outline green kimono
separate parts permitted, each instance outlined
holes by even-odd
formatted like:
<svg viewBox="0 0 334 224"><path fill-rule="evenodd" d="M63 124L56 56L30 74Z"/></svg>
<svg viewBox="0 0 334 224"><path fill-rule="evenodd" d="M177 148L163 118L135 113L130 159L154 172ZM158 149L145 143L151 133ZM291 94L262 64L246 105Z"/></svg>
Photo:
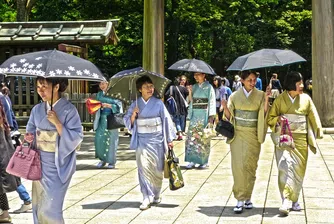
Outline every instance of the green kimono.
<svg viewBox="0 0 334 224"><path fill-rule="evenodd" d="M230 96L227 106L231 114L230 120L234 126L235 130L234 138L226 141L230 144L231 156L231 163L234 182L233 189L234 197L239 201L243 201L251 199L253 189L256 177L257 162L258 162L262 143L264 142L267 128L265 120L264 106L265 100L265 93L254 88L247 98L242 87Z"/></svg>
<svg viewBox="0 0 334 224"><path fill-rule="evenodd" d="M203 165L204 164L208 163L208 160L210 152L210 137L205 135L204 129L207 125L209 116L215 116L216 112L215 93L213 88L208 81L204 81L201 85L197 84L193 85L192 97L192 101L189 106L188 111L188 118L190 119L190 123L188 129L187 138L185 146L185 161Z"/></svg>
<svg viewBox="0 0 334 224"><path fill-rule="evenodd" d="M281 194L282 199L286 198L297 203L300 192L305 174L307 164L308 152L308 148L314 153L316 153L317 144L315 138L322 138L322 128L319 116L313 103L310 97L306 94L297 95L293 103L286 90L276 98L269 112L268 119L268 124L274 133L280 115L285 115L288 119L296 149L282 149L275 146L275 155L279 173L278 178L279 189ZM293 118L305 116L304 123L299 121L298 122Z"/></svg>
<svg viewBox="0 0 334 224"><path fill-rule="evenodd" d="M119 100L108 97L107 98L101 90L97 95L96 99L102 103L107 103L112 105L112 108L101 108L99 112L96 115L96 124L95 144L95 158L97 158L112 165L116 164L117 151L119 140L119 134L118 129L108 130L107 127L107 116L112 113L120 113L122 106L121 102Z"/></svg>

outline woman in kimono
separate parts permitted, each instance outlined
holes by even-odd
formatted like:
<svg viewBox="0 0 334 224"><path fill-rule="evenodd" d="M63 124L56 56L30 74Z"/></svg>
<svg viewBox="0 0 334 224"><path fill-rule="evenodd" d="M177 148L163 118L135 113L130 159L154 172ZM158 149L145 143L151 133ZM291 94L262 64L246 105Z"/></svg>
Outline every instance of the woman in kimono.
<svg viewBox="0 0 334 224"><path fill-rule="evenodd" d="M7 166L9 161L15 150L12 144L10 134L10 129L8 121L7 121L3 105L0 100L0 165L1 169L0 182L0 223L11 223L11 218L8 212L9 208L8 199L6 193L10 192L15 191L20 184L20 180L21 179L9 174L5 170Z"/></svg>
<svg viewBox="0 0 334 224"><path fill-rule="evenodd" d="M97 165L97 169L105 166L107 162L108 164L107 168L111 169L115 168L117 151L119 140L119 134L118 129L108 130L107 127L107 116L112 113L119 113L122 108L122 103L118 100L114 99L105 96L106 91L108 87L108 81L100 82L99 86L101 90L97 95L96 99L102 103L102 107L97 111L94 123L94 130L96 130L95 141L95 157L100 159L100 161Z"/></svg>
<svg viewBox="0 0 334 224"><path fill-rule="evenodd" d="M233 190L234 196L237 200L237 204L234 209L234 213L242 213L244 208L249 209L253 208L251 198L256 176L257 165L261 148L261 144L264 142L267 129L265 117L268 109L268 103L270 92L268 86L266 93L255 88L257 77L255 73L244 71L241 76L241 80L243 84L242 88L235 92L229 97L228 102L223 99L222 103L224 110L224 117L229 120L230 120L234 127L234 135L233 139L228 139L226 143L230 144L232 173L234 181Z"/></svg>
<svg viewBox="0 0 334 224"><path fill-rule="evenodd" d="M130 149L136 149L136 158L140 188L143 195L143 201L139 208L144 211L149 208L151 204L157 204L161 202L161 191L163 176L165 154L169 147L173 148L173 141L176 137L176 131L174 127L173 122L169 114L162 101L154 96L154 86L151 79L147 76L142 76L136 80L136 87L142 96L132 103L124 118L124 122L126 126L132 133Z"/></svg>
<svg viewBox="0 0 334 224"><path fill-rule="evenodd" d="M206 81L204 73L194 73L194 77L197 83L191 87L191 86L188 87L189 93L189 97L191 102L188 111L188 117L190 121L187 136L185 147L185 161L189 163L186 166L187 169L191 169L197 164L199 164L199 168L206 168L208 165L208 161L210 153L210 146L211 148L210 140L210 136L206 136L204 130L207 126L209 122L212 124L214 120L216 114L216 110L215 93L213 88L210 83Z"/></svg>
<svg viewBox="0 0 334 224"><path fill-rule="evenodd" d="M290 210L300 211L301 209L298 200L306 170L308 155L308 148L314 153L316 153L317 144L315 139L322 138L322 126L316 109L309 95L303 93L303 79L301 74L297 72L290 72L285 78L284 85L285 91L275 99L269 113L268 120L268 124L272 130L274 132L278 131L281 122L285 119L287 119L289 124L295 146L295 149L281 148L275 147L275 154L279 173L278 174L278 180L279 188L282 199L282 204L278 211L287 216Z"/></svg>
<svg viewBox="0 0 334 224"><path fill-rule="evenodd" d="M65 195L73 175L76 169L76 149L78 149L83 139L83 135L81 123L79 115L75 106L65 99L61 97L61 93L64 92L68 84L67 79L54 78L46 79L38 76L36 83L37 85L37 91L43 102L33 107L26 129L27 133L25 139L30 142L35 138L35 144L40 153L41 159L42 178L38 181L33 181L32 192L32 202L34 223L53 224L60 224L64 223L63 214L62 209Z"/></svg>

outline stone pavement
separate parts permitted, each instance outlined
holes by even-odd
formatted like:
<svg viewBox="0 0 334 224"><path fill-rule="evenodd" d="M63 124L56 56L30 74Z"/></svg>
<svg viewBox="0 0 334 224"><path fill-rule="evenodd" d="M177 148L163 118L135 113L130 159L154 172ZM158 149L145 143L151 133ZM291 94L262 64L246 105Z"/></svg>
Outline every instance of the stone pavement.
<svg viewBox="0 0 334 224"><path fill-rule="evenodd" d="M273 153L273 146L269 134L262 147L252 201L255 207L239 215L232 212L236 202L231 191L233 182L230 167L230 157L229 146L220 138L212 141L212 150L209 162L210 167L202 170L198 169L187 170L183 169L183 174L185 181L185 187L176 191L168 190L168 180L164 178L162 194L162 203L145 211L140 211L138 207L142 198L138 182L137 171L134 151L128 149L129 145L129 137L121 136L116 169L99 169L95 167L98 161L94 157L94 133L86 133L82 147L77 156L77 171L74 175L64 203L64 217L67 224L77 224L86 223L90 224L125 223L139 224L144 223L156 223L163 224L175 223L179 224L188 223L273 223L277 224L282 223L334 223L334 135L325 135L323 140L318 141L321 150L315 155L310 152L307 172L299 202L304 210L297 212L291 212L288 217L280 217L278 211L281 201L277 184L277 169ZM32 212L11 215L15 224L27 224L32 223ZM16 191L8 194L11 211L19 207L21 202ZM175 142L175 153L184 162L184 141ZM31 181L24 181L24 185L31 191ZM182 161L181 166L186 165Z"/></svg>

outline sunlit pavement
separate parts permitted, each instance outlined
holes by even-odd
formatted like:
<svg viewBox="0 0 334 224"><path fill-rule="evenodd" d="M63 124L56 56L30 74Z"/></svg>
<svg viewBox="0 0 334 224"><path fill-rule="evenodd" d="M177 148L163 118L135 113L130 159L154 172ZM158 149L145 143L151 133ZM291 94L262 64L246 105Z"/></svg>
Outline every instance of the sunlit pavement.
<svg viewBox="0 0 334 224"><path fill-rule="evenodd" d="M185 183L185 187L176 191L169 190L168 180L164 178L161 203L145 211L138 210L142 198L138 182L137 171L134 151L129 149L129 138L120 133L120 143L117 158L116 169L96 168L98 160L94 158L94 133L86 133L81 149L77 154L77 171L74 175L64 203L64 211L65 223L79 224L84 223L94 224L111 223L208 223L289 223L334 223L334 140L332 135L325 135L323 139L318 142L320 150L316 155L310 152L309 156L307 172L299 202L303 210L299 212L290 212L289 217L280 217L278 209L281 203L277 182L277 170L272 142L268 134L262 148L257 173L257 178L252 198L254 209L244 210L243 214L234 214L233 209L236 203L231 191L233 182L230 166L230 156L229 147L221 137L213 139L208 169L196 169L188 170L184 169L184 141L174 141L176 154L180 159ZM32 212L18 214L10 214L15 224L27 224L32 223ZM8 193L9 203L12 211L20 207L21 201L16 192ZM31 193L31 181L23 181L24 184Z"/></svg>

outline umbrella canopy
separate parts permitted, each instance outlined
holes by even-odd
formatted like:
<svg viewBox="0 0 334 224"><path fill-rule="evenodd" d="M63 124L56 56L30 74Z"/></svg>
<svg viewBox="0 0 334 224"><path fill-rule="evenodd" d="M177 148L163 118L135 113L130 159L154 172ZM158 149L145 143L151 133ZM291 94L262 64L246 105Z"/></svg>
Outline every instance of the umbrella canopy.
<svg viewBox="0 0 334 224"><path fill-rule="evenodd" d="M213 75L215 75L215 72L211 66L205 62L201 60L195 59L183 59L176 62L167 69L174 70L190 72L198 72Z"/></svg>
<svg viewBox="0 0 334 224"><path fill-rule="evenodd" d="M132 99L133 100L137 98L136 80L140 77L146 75L150 77L155 87L155 91L161 96L164 94L164 90L171 81L165 77L157 73L145 70L141 66L136 68L122 71L116 74L110 78L109 83L107 94L112 97L119 99L126 102L130 104Z"/></svg>
<svg viewBox="0 0 334 224"><path fill-rule="evenodd" d="M261 68L279 66L283 66L289 64L300 62L305 62L306 60L302 57L296 53L290 50L268 49L262 49L239 57L230 65L227 71L241 71L254 69Z"/></svg>
<svg viewBox="0 0 334 224"><path fill-rule="evenodd" d="M79 80L102 81L106 81L101 72L94 64L89 61L70 54L55 50L48 50L46 51L40 51L34 52L13 56L6 60L0 67L0 73L5 74L11 76L16 76L18 75L34 77L39 76L47 78L65 78Z"/></svg>

